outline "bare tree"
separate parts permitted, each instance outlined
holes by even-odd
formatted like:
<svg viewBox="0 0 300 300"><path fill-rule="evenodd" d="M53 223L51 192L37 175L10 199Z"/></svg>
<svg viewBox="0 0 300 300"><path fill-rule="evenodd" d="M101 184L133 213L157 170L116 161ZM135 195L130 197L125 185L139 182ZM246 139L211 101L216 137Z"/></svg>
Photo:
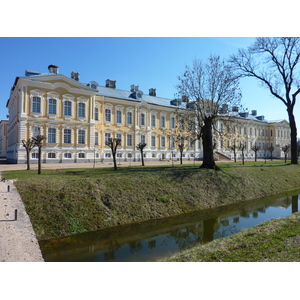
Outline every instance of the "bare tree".
<svg viewBox="0 0 300 300"><path fill-rule="evenodd" d="M242 143L241 141L239 148L240 151L241 149L242 155L242 163L244 166L244 151L246 148L246 143Z"/></svg>
<svg viewBox="0 0 300 300"><path fill-rule="evenodd" d="M139 143L139 145L138 143L136 147L137 149L138 150L139 150L141 154L142 164L143 167L144 165L144 159L143 152L144 148L148 145L145 143Z"/></svg>
<svg viewBox="0 0 300 300"><path fill-rule="evenodd" d="M276 37L272 38L266 37L256 38L255 43L246 50L240 49L237 54L231 56L230 61L241 77L252 77L261 82L263 86L267 88L273 96L281 101L286 107L288 115L291 132L291 164L298 164L297 149L297 129L294 114L294 107L296 103L296 99L300 91L300 76L299 69L300 47L300 37Z"/></svg>
<svg viewBox="0 0 300 300"><path fill-rule="evenodd" d="M286 145L282 147L282 151L284 152L285 158L285 164L287 160L287 155L291 148L291 146L290 145Z"/></svg>
<svg viewBox="0 0 300 300"><path fill-rule="evenodd" d="M23 148L24 146L26 150L27 162L27 170L30 170L30 153L32 149L36 146L33 139L31 138L30 138L26 140L22 140Z"/></svg>
<svg viewBox="0 0 300 300"><path fill-rule="evenodd" d="M43 140L47 139L45 138L47 137L40 135L35 136L37 137L32 137L32 139L34 142L35 146L39 147L38 148L38 174L41 174L41 156L42 152Z"/></svg>
<svg viewBox="0 0 300 300"><path fill-rule="evenodd" d="M230 105L235 106L239 106L241 95L238 84L238 79L234 74L232 68L228 65L218 56L212 56L205 62L195 59L191 66L186 66L184 74L178 77L179 83L177 86L178 95L186 100L186 107L189 112L189 115L193 117L196 123L197 135L197 140L202 138L203 150L203 162L200 168L216 169L213 150L213 128L217 121L222 107Z"/></svg>
<svg viewBox="0 0 300 300"><path fill-rule="evenodd" d="M273 151L276 149L271 145L269 148L271 158L271 162L273 159Z"/></svg>
<svg viewBox="0 0 300 300"><path fill-rule="evenodd" d="M117 170L117 166L116 157L117 148L120 144L121 146L121 139L115 138L109 138L105 143L105 145L109 146L111 148L113 159L114 166L114 170Z"/></svg>
<svg viewBox="0 0 300 300"><path fill-rule="evenodd" d="M230 146L230 150L233 151L234 155L234 162L236 162L236 152L238 148L238 147L235 142L235 140L232 146Z"/></svg>
<svg viewBox="0 0 300 300"><path fill-rule="evenodd" d="M255 163L257 160L257 153L260 149L260 147L256 145L254 145L251 149L254 151L255 155Z"/></svg>

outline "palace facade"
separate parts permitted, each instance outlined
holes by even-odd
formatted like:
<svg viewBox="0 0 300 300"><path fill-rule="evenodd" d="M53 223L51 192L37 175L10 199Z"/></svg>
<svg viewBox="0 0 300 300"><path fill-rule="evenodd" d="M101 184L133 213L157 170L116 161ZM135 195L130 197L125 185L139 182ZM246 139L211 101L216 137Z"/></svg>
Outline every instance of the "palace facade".
<svg viewBox="0 0 300 300"><path fill-rule="evenodd" d="M142 92L137 85L131 85L128 91L117 89L115 80L106 80L105 85L101 85L94 81L87 83L80 83L80 73L72 72L70 77L60 74L58 66L50 65L47 73L42 73L26 70L24 77L16 77L7 104L9 119L0 121L0 154L12 163L26 163L26 152L21 140L26 140L39 134L46 136L43 147L42 158L42 163L57 163L107 161L112 160L111 149L104 143L110 138L116 138L121 139L121 144L118 148L117 155L119 161L132 161L141 160L140 151L135 148L138 143L147 143L144 153L145 160L164 160L179 159L179 153L176 141L176 107L178 101L157 97L155 88L150 88L147 94ZM215 147L216 159L227 157L232 160L233 154L231 148L233 144L245 144L244 154L246 158L254 158L254 152L250 149L255 145L261 146L257 157L269 157L270 153L264 149L273 145L274 149L272 157L283 158L282 147L290 143L290 129L287 120L269 121L262 116L258 116L254 109L251 113L241 112L235 107L228 113L235 118L235 126L228 126L220 120L217 125L219 131L225 133L215 139ZM202 158L202 144L199 140L195 142L191 139L186 139L186 145L183 155L184 159L194 160ZM31 152L31 162L37 161L38 156L37 149L33 148ZM240 158L241 152L237 150L237 157Z"/></svg>

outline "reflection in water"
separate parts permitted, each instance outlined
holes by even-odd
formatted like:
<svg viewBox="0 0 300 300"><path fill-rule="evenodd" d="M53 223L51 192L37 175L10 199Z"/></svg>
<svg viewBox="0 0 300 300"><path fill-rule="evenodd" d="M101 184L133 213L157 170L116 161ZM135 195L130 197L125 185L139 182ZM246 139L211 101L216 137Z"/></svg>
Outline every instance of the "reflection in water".
<svg viewBox="0 0 300 300"><path fill-rule="evenodd" d="M298 211L299 198L298 191L296 195L282 197L268 198L207 210L192 213L174 217L107 229L94 232L76 235L62 239L45 241L40 242L41 248L45 261L154 261L164 256L201 244L236 233L242 229L249 228L272 218L285 217L293 213Z"/></svg>

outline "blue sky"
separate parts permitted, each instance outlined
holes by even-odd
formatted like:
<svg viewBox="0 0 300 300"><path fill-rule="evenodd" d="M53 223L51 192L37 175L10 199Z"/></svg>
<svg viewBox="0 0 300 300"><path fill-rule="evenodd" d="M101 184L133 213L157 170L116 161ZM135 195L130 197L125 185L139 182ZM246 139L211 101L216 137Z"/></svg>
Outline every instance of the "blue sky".
<svg viewBox="0 0 300 300"><path fill-rule="evenodd" d="M59 72L67 76L73 71L80 72L80 82L86 83L93 80L104 86L106 79L112 79L117 81L117 88L129 90L131 84L137 84L144 93L148 93L149 88L156 88L157 96L173 99L176 90L177 78L183 71L186 64L190 64L194 58L206 59L210 54L217 55L226 58L237 52L238 48L247 47L256 39L250 37L123 37L9 37L0 37L0 66L0 103L1 107L0 114L0 119L5 118L7 113L6 106L10 91L16 77L25 75L25 69L41 72L46 72L49 64L59 65ZM256 79L242 79L241 86L243 95L242 104L250 110L256 109L259 115L264 115L268 120L287 119L285 107L280 101L270 96L269 92L260 86ZM296 105L295 114L300 115L298 105ZM300 124L300 119L297 118L298 124Z"/></svg>

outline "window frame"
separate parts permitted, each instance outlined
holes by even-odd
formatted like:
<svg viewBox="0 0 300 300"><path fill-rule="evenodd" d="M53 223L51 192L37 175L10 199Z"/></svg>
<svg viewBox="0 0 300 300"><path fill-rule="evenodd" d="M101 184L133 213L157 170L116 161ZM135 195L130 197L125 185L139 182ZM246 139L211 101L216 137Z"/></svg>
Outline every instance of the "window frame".
<svg viewBox="0 0 300 300"><path fill-rule="evenodd" d="M83 145L86 144L86 135L85 137L86 133L85 130L82 129L78 129L77 144Z"/></svg>

